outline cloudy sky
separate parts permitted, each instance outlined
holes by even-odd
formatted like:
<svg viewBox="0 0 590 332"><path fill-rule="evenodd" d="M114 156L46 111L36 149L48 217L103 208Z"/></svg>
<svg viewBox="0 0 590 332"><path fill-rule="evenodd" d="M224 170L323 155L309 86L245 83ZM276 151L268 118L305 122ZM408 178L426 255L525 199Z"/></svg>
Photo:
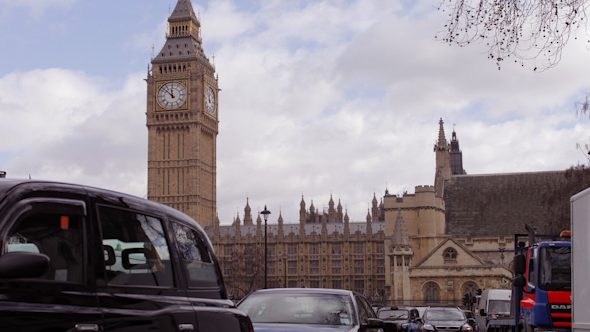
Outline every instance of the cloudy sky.
<svg viewBox="0 0 590 332"><path fill-rule="evenodd" d="M273 224L281 211L286 222L297 222L301 196L319 208L326 207L331 194L345 206L352 221L363 221L374 192L379 199L387 187L391 193L413 192L416 185L433 185L435 164L433 147L438 134L438 120L443 118L448 139L454 127L459 139L466 171L475 174L559 170L588 161L576 145L590 143L590 123L577 117L573 106L590 91L590 52L584 31L565 48L560 65L541 74L531 71L538 63L504 63L500 71L486 56L483 44L464 48L451 47L434 39L445 23L445 13L436 9L438 0L192 0L194 8L200 12L204 50L215 63L220 83L217 198L221 224L230 224L239 210L241 219L247 196L254 212L268 204ZM144 197L147 192L146 76L151 55L164 45L167 15L176 0L0 0L0 168L11 178L28 178L65 181L102 187Z"/></svg>

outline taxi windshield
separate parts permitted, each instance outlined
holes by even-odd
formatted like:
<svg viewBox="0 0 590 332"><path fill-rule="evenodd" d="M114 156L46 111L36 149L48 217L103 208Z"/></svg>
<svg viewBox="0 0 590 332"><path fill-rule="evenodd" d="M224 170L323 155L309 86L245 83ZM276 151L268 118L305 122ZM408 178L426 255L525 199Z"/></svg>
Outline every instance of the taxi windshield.
<svg viewBox="0 0 590 332"><path fill-rule="evenodd" d="M395 319L402 320L408 319L408 311L406 310L380 310L378 313L378 318L383 319L389 319L393 320Z"/></svg>

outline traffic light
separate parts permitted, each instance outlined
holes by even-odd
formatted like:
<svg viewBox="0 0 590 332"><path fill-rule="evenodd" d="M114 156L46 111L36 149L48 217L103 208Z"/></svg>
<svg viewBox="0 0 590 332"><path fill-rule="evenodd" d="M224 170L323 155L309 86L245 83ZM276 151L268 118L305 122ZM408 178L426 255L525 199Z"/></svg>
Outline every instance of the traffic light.
<svg viewBox="0 0 590 332"><path fill-rule="evenodd" d="M466 295L465 293L462 299L463 305L466 306L471 303L470 295L466 293Z"/></svg>

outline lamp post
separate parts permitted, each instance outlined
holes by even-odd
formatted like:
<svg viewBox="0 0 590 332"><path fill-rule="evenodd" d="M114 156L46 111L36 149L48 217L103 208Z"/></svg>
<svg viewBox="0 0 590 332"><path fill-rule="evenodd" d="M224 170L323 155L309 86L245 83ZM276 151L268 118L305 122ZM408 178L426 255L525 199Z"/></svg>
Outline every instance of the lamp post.
<svg viewBox="0 0 590 332"><path fill-rule="evenodd" d="M263 214L265 223L264 232L264 241L265 239L264 246L264 251L265 249L264 256L264 287L266 290L267 286L267 224L268 216L271 212L267 210L266 204L265 207L261 214Z"/></svg>
<svg viewBox="0 0 590 332"><path fill-rule="evenodd" d="M284 265L284 288L288 287L287 286L287 260L288 256L285 252L282 257L283 257Z"/></svg>

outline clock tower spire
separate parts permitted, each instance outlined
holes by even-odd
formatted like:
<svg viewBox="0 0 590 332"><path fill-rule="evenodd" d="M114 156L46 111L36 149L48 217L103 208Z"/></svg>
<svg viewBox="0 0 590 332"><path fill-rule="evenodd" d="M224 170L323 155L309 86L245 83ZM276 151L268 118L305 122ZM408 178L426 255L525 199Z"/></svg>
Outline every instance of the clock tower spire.
<svg viewBox="0 0 590 332"><path fill-rule="evenodd" d="M160 52L155 54L151 62L152 68L146 80L147 86L148 170L148 199L168 205L189 215L203 226L213 225L215 220L216 202L216 140L218 132L218 81L215 75L215 68L203 51L201 35L201 24L194 11L190 0L179 0L169 17L165 43Z"/></svg>

